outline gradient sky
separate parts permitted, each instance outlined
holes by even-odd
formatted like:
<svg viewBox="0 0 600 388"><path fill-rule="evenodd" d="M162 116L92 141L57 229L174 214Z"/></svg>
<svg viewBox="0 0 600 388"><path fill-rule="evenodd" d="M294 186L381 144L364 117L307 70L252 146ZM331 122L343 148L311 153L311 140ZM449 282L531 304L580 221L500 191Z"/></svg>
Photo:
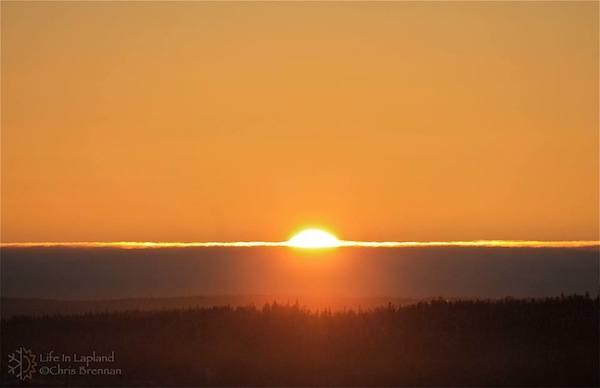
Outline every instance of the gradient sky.
<svg viewBox="0 0 600 388"><path fill-rule="evenodd" d="M488 239L598 240L598 90L598 2L583 3L421 3L71 3L2 2L2 216L1 241L197 241L282 240L303 225L324 225L342 238L357 240L455 240Z"/></svg>

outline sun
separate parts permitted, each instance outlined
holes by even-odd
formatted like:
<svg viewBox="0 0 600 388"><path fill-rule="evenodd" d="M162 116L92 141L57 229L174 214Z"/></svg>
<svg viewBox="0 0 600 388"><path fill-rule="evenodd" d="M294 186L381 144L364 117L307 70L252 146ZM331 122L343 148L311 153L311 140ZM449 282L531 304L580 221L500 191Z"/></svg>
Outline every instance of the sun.
<svg viewBox="0 0 600 388"><path fill-rule="evenodd" d="M291 247L302 248L332 248L341 246L341 241L331 233L320 229L313 228L309 229L306 229L298 233L288 240L287 245Z"/></svg>

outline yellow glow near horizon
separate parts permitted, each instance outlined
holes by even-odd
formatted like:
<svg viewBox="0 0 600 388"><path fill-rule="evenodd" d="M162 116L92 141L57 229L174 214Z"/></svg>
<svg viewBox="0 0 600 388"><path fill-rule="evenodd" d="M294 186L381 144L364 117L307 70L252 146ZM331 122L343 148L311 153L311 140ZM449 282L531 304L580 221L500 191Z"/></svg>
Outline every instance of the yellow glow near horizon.
<svg viewBox="0 0 600 388"><path fill-rule="evenodd" d="M327 248L338 247L343 244L337 237L330 233L320 229L312 228L310 229L306 229L298 233L288 240L287 245L291 247L302 248Z"/></svg>

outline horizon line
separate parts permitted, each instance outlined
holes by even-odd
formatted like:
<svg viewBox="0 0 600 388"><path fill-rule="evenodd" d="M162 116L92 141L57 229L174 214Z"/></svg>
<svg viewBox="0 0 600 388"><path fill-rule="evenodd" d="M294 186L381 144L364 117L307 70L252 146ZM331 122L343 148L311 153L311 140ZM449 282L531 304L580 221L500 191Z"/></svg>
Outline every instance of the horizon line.
<svg viewBox="0 0 600 388"><path fill-rule="evenodd" d="M168 242L146 241L84 242L0 242L0 248L33 248L52 247L75 248L109 248L132 249L173 248L242 247L285 247L297 249L329 249L349 247L384 248L423 247L494 247L517 248L571 248L600 247L600 240L482 240L460 241L365 241L339 240L335 246L319 248L305 248L292 246L288 241L244 241L222 242Z"/></svg>

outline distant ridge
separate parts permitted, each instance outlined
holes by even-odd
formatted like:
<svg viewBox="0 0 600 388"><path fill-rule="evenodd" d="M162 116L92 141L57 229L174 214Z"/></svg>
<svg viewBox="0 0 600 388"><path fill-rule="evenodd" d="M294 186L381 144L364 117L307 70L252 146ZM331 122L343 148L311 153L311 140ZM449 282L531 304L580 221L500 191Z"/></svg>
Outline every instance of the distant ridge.
<svg viewBox="0 0 600 388"><path fill-rule="evenodd" d="M103 299L89 300L73 300L30 298L19 298L3 297L0 304L1 318L6 319L15 316L77 315L91 313L133 311L183 310L187 309L220 306L232 306L232 307L253 305L260 307L268 303L289 304L297 303L301 306L313 310L328 309L332 311L341 311L347 309L369 309L390 304L397 305L406 305L418 302L418 299L391 297L327 297L305 296L300 297L276 295L216 295L214 296L188 296L176 297Z"/></svg>

